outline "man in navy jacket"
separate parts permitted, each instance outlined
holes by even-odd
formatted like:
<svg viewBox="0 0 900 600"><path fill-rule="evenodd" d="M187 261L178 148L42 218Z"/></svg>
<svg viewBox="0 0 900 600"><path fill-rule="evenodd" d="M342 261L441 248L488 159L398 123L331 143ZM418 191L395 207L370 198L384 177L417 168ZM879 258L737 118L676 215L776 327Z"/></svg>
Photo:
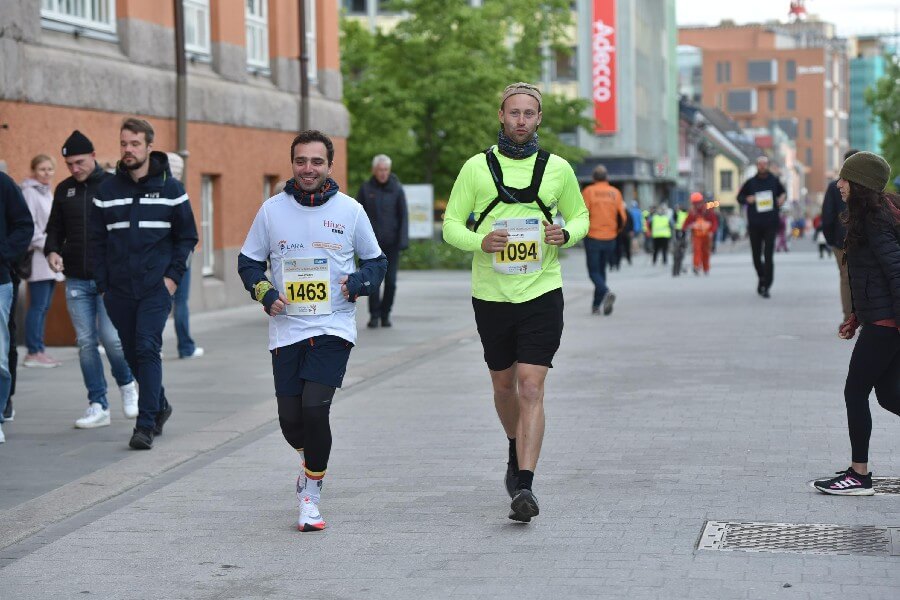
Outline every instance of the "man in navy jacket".
<svg viewBox="0 0 900 600"><path fill-rule="evenodd" d="M151 151L154 134L152 126L144 120L129 118L123 122L120 132L120 159L115 175L100 185L91 217L90 231L94 263L94 276L110 318L118 331L126 358L138 382L139 392L137 423L129 444L133 449L150 449L172 411L162 386L161 346L163 329L172 306L172 298L187 269L198 237L190 202L182 184L171 175L166 153Z"/></svg>
<svg viewBox="0 0 900 600"><path fill-rule="evenodd" d="M758 276L757 293L764 298L769 298L774 276L773 258L775 239L779 225L779 212L786 199L786 191L778 178L769 169L769 159L765 156L761 156L756 159L757 174L744 183L737 196L739 204L747 209L748 228L754 265Z"/></svg>
<svg viewBox="0 0 900 600"><path fill-rule="evenodd" d="M9 396L12 381L8 361L10 337L7 325L13 298L13 286L11 275L17 261L25 253L32 239L34 227L33 220L20 189L6 173L0 172L0 443L6 442L2 428L3 415Z"/></svg>

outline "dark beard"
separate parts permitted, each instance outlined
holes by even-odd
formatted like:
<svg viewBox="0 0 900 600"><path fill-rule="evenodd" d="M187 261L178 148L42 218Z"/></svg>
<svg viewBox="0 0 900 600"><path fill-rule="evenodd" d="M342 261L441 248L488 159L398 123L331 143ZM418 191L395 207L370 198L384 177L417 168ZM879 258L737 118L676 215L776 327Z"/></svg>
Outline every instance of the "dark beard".
<svg viewBox="0 0 900 600"><path fill-rule="evenodd" d="M140 169L147 161L147 159L145 159L145 160L138 163L134 163L133 165L129 165L123 161L123 165L125 166L126 170L132 171Z"/></svg>

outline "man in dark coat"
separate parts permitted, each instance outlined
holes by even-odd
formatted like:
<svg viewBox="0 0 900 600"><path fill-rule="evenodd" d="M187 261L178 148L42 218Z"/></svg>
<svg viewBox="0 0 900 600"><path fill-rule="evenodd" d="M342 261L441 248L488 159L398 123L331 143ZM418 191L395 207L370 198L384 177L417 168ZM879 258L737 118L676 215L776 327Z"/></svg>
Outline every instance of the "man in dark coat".
<svg viewBox="0 0 900 600"><path fill-rule="evenodd" d="M391 327L390 314L394 300L400 252L408 247L408 216L405 194L398 178L391 173L392 160L386 155L381 154L374 157L372 165L372 177L361 185L356 199L363 207L373 227L379 245L388 259L388 267L384 282L383 297L378 289L368 296L370 317L368 328Z"/></svg>

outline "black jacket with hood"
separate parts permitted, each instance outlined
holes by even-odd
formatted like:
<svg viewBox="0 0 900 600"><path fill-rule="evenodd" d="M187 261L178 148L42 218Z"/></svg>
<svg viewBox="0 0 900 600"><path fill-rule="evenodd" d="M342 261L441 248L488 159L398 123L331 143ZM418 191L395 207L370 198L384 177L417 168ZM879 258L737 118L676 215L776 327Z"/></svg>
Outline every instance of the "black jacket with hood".
<svg viewBox="0 0 900 600"><path fill-rule="evenodd" d="M374 176L361 185L356 199L363 207L371 223L380 247L384 250L395 247L403 250L408 247L408 215L405 195L401 184L395 175L391 174L386 183L380 184Z"/></svg>
<svg viewBox="0 0 900 600"><path fill-rule="evenodd" d="M873 217L869 216L865 225L867 242L864 246L858 246L848 249L847 253L853 309L859 322L863 324L891 318L900 326L900 231L897 226L889 223L881 216Z"/></svg>

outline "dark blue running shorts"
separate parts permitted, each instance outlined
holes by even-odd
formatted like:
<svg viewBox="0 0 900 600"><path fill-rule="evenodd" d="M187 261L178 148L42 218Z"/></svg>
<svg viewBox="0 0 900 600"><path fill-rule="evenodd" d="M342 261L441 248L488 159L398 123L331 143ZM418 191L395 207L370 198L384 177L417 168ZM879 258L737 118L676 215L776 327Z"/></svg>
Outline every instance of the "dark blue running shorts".
<svg viewBox="0 0 900 600"><path fill-rule="evenodd" d="M353 344L339 337L331 335L321 335L286 346L271 350L274 381L277 396L301 396L305 380L340 389L346 370L347 364Z"/></svg>

